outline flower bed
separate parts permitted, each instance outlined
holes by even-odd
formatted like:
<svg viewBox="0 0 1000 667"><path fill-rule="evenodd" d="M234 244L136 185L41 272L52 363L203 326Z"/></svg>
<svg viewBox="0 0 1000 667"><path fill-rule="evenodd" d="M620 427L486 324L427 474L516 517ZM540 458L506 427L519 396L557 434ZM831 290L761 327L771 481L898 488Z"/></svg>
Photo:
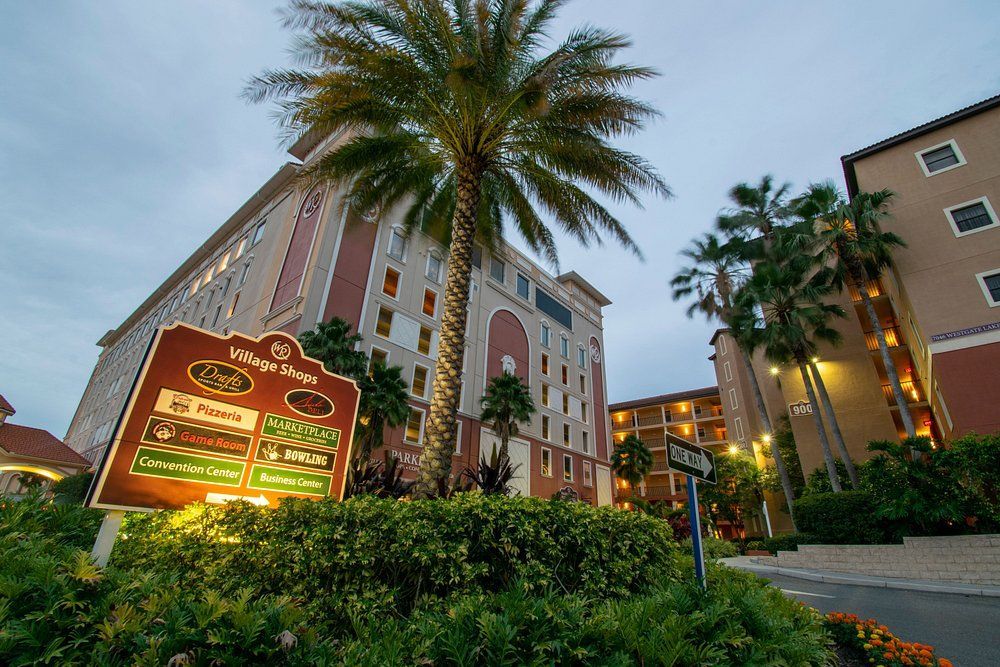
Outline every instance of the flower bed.
<svg viewBox="0 0 1000 667"><path fill-rule="evenodd" d="M857 615L835 612L827 615L825 625L838 646L845 649L863 664L867 663L882 667L918 666L923 667L952 667L952 663L946 659L935 656L933 647L928 645L915 642L904 642L890 632L886 626L880 625L873 619L861 620Z"/></svg>

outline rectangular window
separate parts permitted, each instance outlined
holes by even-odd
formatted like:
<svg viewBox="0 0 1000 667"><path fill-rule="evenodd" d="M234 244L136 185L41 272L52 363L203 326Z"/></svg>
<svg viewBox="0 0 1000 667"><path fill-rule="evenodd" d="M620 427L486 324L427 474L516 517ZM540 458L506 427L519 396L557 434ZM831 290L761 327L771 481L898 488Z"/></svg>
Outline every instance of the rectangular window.
<svg viewBox="0 0 1000 667"><path fill-rule="evenodd" d="M254 232L252 241L250 246L256 245L263 237L265 229L266 223L266 219L259 223Z"/></svg>
<svg viewBox="0 0 1000 667"><path fill-rule="evenodd" d="M414 366L411 384L411 394L418 397L425 398L428 369L416 363Z"/></svg>
<svg viewBox="0 0 1000 667"><path fill-rule="evenodd" d="M563 423L563 445L568 448L572 446L571 437L571 426L567 423Z"/></svg>
<svg viewBox="0 0 1000 667"><path fill-rule="evenodd" d="M376 325L375 329L375 333L381 337L386 338L390 337L394 312L380 305L379 307Z"/></svg>
<svg viewBox="0 0 1000 667"><path fill-rule="evenodd" d="M564 386L569 386L568 376L569 370L567 364L561 364L561 380Z"/></svg>
<svg viewBox="0 0 1000 667"><path fill-rule="evenodd" d="M516 286L516 293L522 298L526 300L530 300L530 282L528 278L519 272L517 273Z"/></svg>
<svg viewBox="0 0 1000 667"><path fill-rule="evenodd" d="M419 353L425 355L429 355L431 349L432 329L421 325L417 348Z"/></svg>
<svg viewBox="0 0 1000 667"><path fill-rule="evenodd" d="M400 272L391 266L386 266L382 289L382 293L394 299L398 299Z"/></svg>
<svg viewBox="0 0 1000 667"><path fill-rule="evenodd" d="M586 386L586 376L583 374L579 374L579 389L580 393L586 395L587 391Z"/></svg>
<svg viewBox="0 0 1000 667"><path fill-rule="evenodd" d="M241 257L247 246L249 236L245 236L240 239L237 245L236 254L235 252L234 258L238 258Z"/></svg>
<svg viewBox="0 0 1000 667"><path fill-rule="evenodd" d="M427 316L432 318L436 317L436 309L437 293L425 287L422 305L422 313Z"/></svg>
<svg viewBox="0 0 1000 667"><path fill-rule="evenodd" d="M550 440L550 418L546 415L542 415L541 420L541 437L546 440Z"/></svg>
<svg viewBox="0 0 1000 667"><path fill-rule="evenodd" d="M536 286L535 293L535 303L539 310L548 315L571 331L572 329L572 312L544 290Z"/></svg>
<svg viewBox="0 0 1000 667"><path fill-rule="evenodd" d="M573 459L571 455L563 455L563 482L573 482L574 477L573 474Z"/></svg>
<svg viewBox="0 0 1000 667"><path fill-rule="evenodd" d="M730 362L726 361L724 364L724 371L725 377L727 381L732 381L733 378L732 373Z"/></svg>
<svg viewBox="0 0 1000 667"><path fill-rule="evenodd" d="M569 357L569 343L568 339L564 336L560 336L560 353L563 358L568 359Z"/></svg>
<svg viewBox="0 0 1000 667"><path fill-rule="evenodd" d="M409 416L406 423L404 435L404 440L409 443L414 444L422 444L423 428L424 412L415 408L411 408Z"/></svg>
<svg viewBox="0 0 1000 667"><path fill-rule="evenodd" d="M1000 270L994 270L986 272L980 273L976 277L980 284L989 305L992 307L1000 306Z"/></svg>
<svg viewBox="0 0 1000 667"><path fill-rule="evenodd" d="M720 354L725 355L727 352L726 339L724 335L719 337L719 341L718 345L720 352Z"/></svg>
<svg viewBox="0 0 1000 667"><path fill-rule="evenodd" d="M579 368L586 368L586 364L587 352L582 346L578 346L578 358L577 362Z"/></svg>
<svg viewBox="0 0 1000 667"><path fill-rule="evenodd" d="M737 397L735 389L730 389L729 392L730 400L732 409L738 409L738 404Z"/></svg>
<svg viewBox="0 0 1000 667"><path fill-rule="evenodd" d="M581 439L582 446L582 450L585 454L590 452L589 441L589 433L586 431L582 431L582 441Z"/></svg>
<svg viewBox="0 0 1000 667"><path fill-rule="evenodd" d="M490 270L490 277L496 281L501 283L505 283L505 262L494 257L491 257Z"/></svg>
<svg viewBox="0 0 1000 667"><path fill-rule="evenodd" d="M454 453L455 456L462 454L462 422L459 418L456 421L456 447Z"/></svg>
<svg viewBox="0 0 1000 667"><path fill-rule="evenodd" d="M541 475L545 477L552 477L552 471L551 467L552 459L551 449L542 447L541 450Z"/></svg>
<svg viewBox="0 0 1000 667"><path fill-rule="evenodd" d="M540 336L541 344L546 348L550 347L551 341L551 330L548 325L543 321L540 326Z"/></svg>
<svg viewBox="0 0 1000 667"><path fill-rule="evenodd" d="M961 236L998 226L997 217L986 197L954 206L944 210L956 236Z"/></svg>
<svg viewBox="0 0 1000 667"><path fill-rule="evenodd" d="M232 254L232 249L223 255L220 261L217 273L222 273L228 267L230 259Z"/></svg>
<svg viewBox="0 0 1000 667"><path fill-rule="evenodd" d="M389 243L387 250L388 255L399 261L405 261L407 245L407 239L399 229L393 228L390 233Z"/></svg>
<svg viewBox="0 0 1000 667"><path fill-rule="evenodd" d="M564 415L569 415L569 398L568 394L562 393L562 411Z"/></svg>
<svg viewBox="0 0 1000 667"><path fill-rule="evenodd" d="M370 357L369 368L369 375L372 371L373 367L377 364L385 366L387 365L388 353L380 348L372 347L369 357Z"/></svg>
<svg viewBox="0 0 1000 667"><path fill-rule="evenodd" d="M550 371L549 366L549 356L543 352L541 355L541 373L548 376Z"/></svg>
<svg viewBox="0 0 1000 667"><path fill-rule="evenodd" d="M543 383L541 386L541 402L542 406L547 407L549 406L549 386Z"/></svg>
<svg viewBox="0 0 1000 667"><path fill-rule="evenodd" d="M442 259L436 252L431 251L428 255L426 270L425 274L428 279L436 283L441 283L442 263Z"/></svg>
<svg viewBox="0 0 1000 667"><path fill-rule="evenodd" d="M583 485L586 487L593 487L592 472L592 463L589 461L583 461Z"/></svg>
<svg viewBox="0 0 1000 667"><path fill-rule="evenodd" d="M221 315L222 308L222 304L218 305L214 314L211 327L213 328L217 325Z"/></svg>
<svg viewBox="0 0 1000 667"><path fill-rule="evenodd" d="M926 177L966 164L964 159L956 143L952 140L917 152L916 156Z"/></svg>
<svg viewBox="0 0 1000 667"><path fill-rule="evenodd" d="M739 416L735 420L735 428L738 441L742 442L745 440L745 436L743 428L742 420Z"/></svg>
<svg viewBox="0 0 1000 667"><path fill-rule="evenodd" d="M473 267L480 269L482 268L482 249L479 245L474 245L472 252L472 263Z"/></svg>
<svg viewBox="0 0 1000 667"><path fill-rule="evenodd" d="M588 404L585 402L581 402L580 415L581 422L588 423Z"/></svg>

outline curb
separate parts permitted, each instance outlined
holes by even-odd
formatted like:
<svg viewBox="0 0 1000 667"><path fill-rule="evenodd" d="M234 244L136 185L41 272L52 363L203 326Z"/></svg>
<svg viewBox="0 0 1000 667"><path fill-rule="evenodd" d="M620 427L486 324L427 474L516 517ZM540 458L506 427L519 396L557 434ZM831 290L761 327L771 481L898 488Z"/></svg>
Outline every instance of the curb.
<svg viewBox="0 0 1000 667"><path fill-rule="evenodd" d="M854 585L859 586L971 596L1000 597L1000 588L992 587L979 587L972 585L959 585L942 582L889 579L864 576L853 576L849 574L823 572L754 564L727 564L727 566L760 574L775 574L800 579L824 583Z"/></svg>

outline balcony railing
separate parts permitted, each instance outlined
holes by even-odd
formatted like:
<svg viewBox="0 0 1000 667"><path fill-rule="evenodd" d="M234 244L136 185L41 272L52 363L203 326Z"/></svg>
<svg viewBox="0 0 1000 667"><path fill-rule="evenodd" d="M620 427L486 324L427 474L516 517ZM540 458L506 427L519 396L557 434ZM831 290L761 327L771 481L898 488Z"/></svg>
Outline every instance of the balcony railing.
<svg viewBox="0 0 1000 667"><path fill-rule="evenodd" d="M660 472L669 472L669 467L666 461L654 461L653 466L652 464L651 472L657 473Z"/></svg>
<svg viewBox="0 0 1000 667"><path fill-rule="evenodd" d="M873 299L884 294L884 290L881 284L877 279L873 281L869 281L866 286L869 297L873 298ZM848 289L853 302L861 302L862 300L861 294L855 286L851 285Z"/></svg>
<svg viewBox="0 0 1000 667"><path fill-rule="evenodd" d="M644 438L643 441L647 448L662 448L666 446L665 438L659 437L657 438Z"/></svg>
<svg viewBox="0 0 1000 667"><path fill-rule="evenodd" d="M629 417L623 420L613 419L613 430L631 429L635 427L635 421L634 417Z"/></svg>
<svg viewBox="0 0 1000 667"><path fill-rule="evenodd" d="M681 413L667 413L666 418L667 422L686 421L691 421L692 417L692 412L683 412Z"/></svg>
<svg viewBox="0 0 1000 667"><path fill-rule="evenodd" d="M922 388L918 383L911 381L901 381L901 387L908 403L918 403L924 401ZM895 399L893 393L891 384L883 384L882 389L887 401L891 405L895 404Z"/></svg>
<svg viewBox="0 0 1000 667"><path fill-rule="evenodd" d="M904 344L899 326L888 327L883 329L887 347L892 348L898 347ZM864 334L867 347L871 351L876 351L879 349L877 335L873 332L865 332Z"/></svg>
<svg viewBox="0 0 1000 667"><path fill-rule="evenodd" d="M638 426L654 426L662 424L662 415L654 415L652 416L638 417Z"/></svg>
<svg viewBox="0 0 1000 667"><path fill-rule="evenodd" d="M656 499L679 498L682 494L675 493L668 487L647 487L646 492L643 497L647 499Z"/></svg>

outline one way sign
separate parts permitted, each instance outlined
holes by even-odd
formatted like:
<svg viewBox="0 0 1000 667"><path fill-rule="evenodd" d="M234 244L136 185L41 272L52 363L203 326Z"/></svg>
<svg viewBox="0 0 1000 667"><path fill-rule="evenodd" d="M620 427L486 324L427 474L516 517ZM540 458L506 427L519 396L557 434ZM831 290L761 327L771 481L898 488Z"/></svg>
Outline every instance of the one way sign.
<svg viewBox="0 0 1000 667"><path fill-rule="evenodd" d="M715 485L717 481L717 476L713 454L708 450L677 438L678 439L669 439L667 451L668 465L673 470L687 474L700 480Z"/></svg>

